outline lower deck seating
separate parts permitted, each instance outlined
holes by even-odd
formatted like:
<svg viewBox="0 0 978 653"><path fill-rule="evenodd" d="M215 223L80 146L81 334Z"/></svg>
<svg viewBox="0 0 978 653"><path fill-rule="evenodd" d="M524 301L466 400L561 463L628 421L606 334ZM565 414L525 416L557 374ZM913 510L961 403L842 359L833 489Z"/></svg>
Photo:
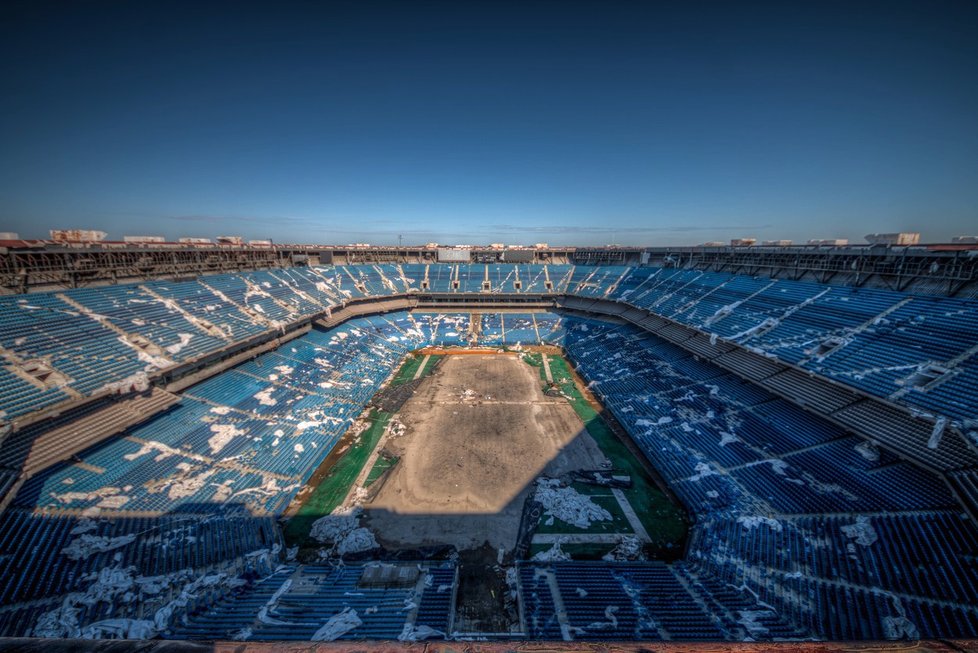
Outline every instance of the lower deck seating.
<svg viewBox="0 0 978 653"><path fill-rule="evenodd" d="M197 506L196 511L207 511L208 515L174 513L158 517L128 517L114 516L82 517L60 513L39 514L23 510L7 510L0 517L0 605L9 606L30 601L44 608L40 615L55 610L69 592L78 595L100 591L98 575L105 570L116 570L127 578L159 584L176 583L179 577L218 568L241 567L250 554L281 549L281 536L273 519L253 517L234 504ZM83 602L93 617L100 612L128 612L97 593L98 599ZM0 632L4 636L30 634L37 623L8 621Z"/></svg>
<svg viewBox="0 0 978 653"><path fill-rule="evenodd" d="M185 623L166 634L173 639L220 639L288 641L328 640L411 639L415 629L423 626L435 630L426 637L446 637L455 571L454 565L432 566L410 563L369 563L338 566L316 565L290 566L195 614L188 615ZM370 579L386 574L397 578L397 582L374 582ZM331 622L347 625L330 628Z"/></svg>
<svg viewBox="0 0 978 653"><path fill-rule="evenodd" d="M613 321L543 313L510 313L482 319L482 334L498 336L500 344L547 342L562 345L578 371L696 518L685 563L654 563L522 565L517 571L528 637L699 640L707 639L968 637L978 635L976 554L978 532L941 479L866 441L633 326ZM408 351L425 346L469 344L473 331L468 314L398 312L352 320L328 331L316 330L186 390L178 406L27 481L0 520L0 633L26 635L51 622L60 597L102 587L94 572L117 569L125 578L167 576L175 588L214 568L227 580L179 609L188 618L157 632L172 637L309 638L343 610L356 610L361 624L342 635L349 638L408 636L422 624L441 632L449 625L451 567L430 569L431 585L364 590L359 584L365 567L288 566L248 572L251 552L276 550L281 538L272 520L279 515ZM79 610L79 632L104 619L136 614L115 595ZM159 606L161 599L147 596L141 606Z"/></svg>

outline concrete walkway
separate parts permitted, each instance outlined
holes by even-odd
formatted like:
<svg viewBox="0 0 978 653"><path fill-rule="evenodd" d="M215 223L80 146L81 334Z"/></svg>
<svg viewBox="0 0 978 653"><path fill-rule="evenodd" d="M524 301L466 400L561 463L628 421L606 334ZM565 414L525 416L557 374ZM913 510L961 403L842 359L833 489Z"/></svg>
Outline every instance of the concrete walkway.
<svg viewBox="0 0 978 653"><path fill-rule="evenodd" d="M635 534L640 540L648 542L651 540L646 530L637 515L620 488L612 488L612 492L619 504Z"/></svg>
<svg viewBox="0 0 978 653"><path fill-rule="evenodd" d="M574 534L562 533L539 533L534 535L531 541L535 544L552 544L559 541L563 544L593 543L604 544L617 544L619 540L622 536L632 536L632 534L624 533L578 533Z"/></svg>

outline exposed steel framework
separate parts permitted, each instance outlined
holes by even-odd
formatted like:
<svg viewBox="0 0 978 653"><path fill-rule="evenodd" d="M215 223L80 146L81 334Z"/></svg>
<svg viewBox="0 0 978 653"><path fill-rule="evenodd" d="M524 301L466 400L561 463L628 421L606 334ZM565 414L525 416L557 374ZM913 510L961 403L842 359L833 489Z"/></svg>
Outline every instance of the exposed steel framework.
<svg viewBox="0 0 978 653"><path fill-rule="evenodd" d="M931 245L914 247L863 246L859 247L755 247L747 248L729 247L653 248L648 250L650 264L797 280L807 280L829 284L881 287L893 290L930 294L978 296L978 249L949 246Z"/></svg>
<svg viewBox="0 0 978 653"><path fill-rule="evenodd" d="M474 246L460 250L469 263L509 263L519 251L519 262L532 264L651 265L855 286L866 286L926 294L978 297L978 246L942 245L913 246L781 247L636 247L500 249ZM49 241L0 241L0 293L19 293L161 279L178 279L218 273L312 264L437 263L439 250L425 247L294 245L228 245L172 243L56 243Z"/></svg>

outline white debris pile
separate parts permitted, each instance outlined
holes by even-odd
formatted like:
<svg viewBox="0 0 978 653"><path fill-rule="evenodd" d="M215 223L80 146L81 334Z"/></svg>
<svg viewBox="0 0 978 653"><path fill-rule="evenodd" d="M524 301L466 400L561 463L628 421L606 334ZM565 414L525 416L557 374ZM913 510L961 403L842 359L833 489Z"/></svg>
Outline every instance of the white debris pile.
<svg viewBox="0 0 978 653"><path fill-rule="evenodd" d="M310 536L320 542L327 544L332 544L332 550L339 555L370 550L379 546L371 530L359 526L360 508L348 509L339 508L331 514L322 517L314 522L310 531Z"/></svg>
<svg viewBox="0 0 978 653"><path fill-rule="evenodd" d="M644 559L641 543L638 538L628 535L619 537L618 545L608 553L604 555L602 559L608 561L632 561Z"/></svg>
<svg viewBox="0 0 978 653"><path fill-rule="evenodd" d="M572 559L570 555L564 552L561 547L561 541L559 540L552 545L551 549L539 552L532 557L531 560L537 562L568 561Z"/></svg>
<svg viewBox="0 0 978 653"><path fill-rule="evenodd" d="M232 485L234 481L233 479L227 479L219 483L211 483L208 485L215 488L214 493L211 498L211 501L221 503L219 502L224 502L231 498L233 491Z"/></svg>
<svg viewBox="0 0 978 653"><path fill-rule="evenodd" d="M117 341L134 350L139 361L147 364L147 370L151 370L151 367L162 368L168 367L174 363L163 356L155 356L146 351L124 337L119 335Z"/></svg>
<svg viewBox="0 0 978 653"><path fill-rule="evenodd" d="M880 457L879 451L868 441L863 441L853 447L862 457L869 461L874 462L878 461Z"/></svg>
<svg viewBox="0 0 978 653"><path fill-rule="evenodd" d="M268 600L259 610L256 619L262 623L270 625L290 625L290 622L286 622L269 616L269 612L275 610L281 597L291 588L293 580L290 578L284 581Z"/></svg>
<svg viewBox="0 0 978 653"><path fill-rule="evenodd" d="M777 327L780 323L779 319L769 317L758 324L745 330L728 337L728 339L733 341L746 340L754 336Z"/></svg>
<svg viewBox="0 0 978 653"><path fill-rule="evenodd" d="M107 383L100 388L98 392L106 392L110 394L127 394L131 392L144 392L150 388L150 382L146 372L137 372L118 381Z"/></svg>
<svg viewBox="0 0 978 653"><path fill-rule="evenodd" d="M394 438L402 436L406 433L406 426L402 422L395 418L392 418L388 424L387 431L388 437Z"/></svg>
<svg viewBox="0 0 978 653"><path fill-rule="evenodd" d="M143 442L140 449L135 452L123 455L123 458L130 461L135 460L154 451L158 451L158 455L153 459L158 462L175 455L180 455L181 452L167 445L154 440Z"/></svg>
<svg viewBox="0 0 978 653"><path fill-rule="evenodd" d="M619 609L619 606L613 605L607 605L604 614L606 621L600 622L592 622L587 625L584 630L613 630L618 628L618 621L615 615Z"/></svg>
<svg viewBox="0 0 978 653"><path fill-rule="evenodd" d="M771 458L760 462L765 463L769 463L771 466L773 471L779 475L786 476L786 471L790 465L782 459L775 458Z"/></svg>
<svg viewBox="0 0 978 653"><path fill-rule="evenodd" d="M609 521L613 518L608 511L592 501L590 497L579 493L571 487L561 487L561 482L557 479L540 478L537 483L537 488L534 498L543 505L545 514L582 529L588 528L593 521Z"/></svg>
<svg viewBox="0 0 978 653"><path fill-rule="evenodd" d="M771 518L759 516L740 516L737 520L747 531L762 525L767 526L777 532L781 532L783 528L781 522Z"/></svg>
<svg viewBox="0 0 978 653"><path fill-rule="evenodd" d="M97 529L99 523L92 519L86 517L79 520L73 528L69 532L70 535L79 535L83 533L87 533Z"/></svg>
<svg viewBox="0 0 978 653"><path fill-rule="evenodd" d="M710 468L708 464L704 462L699 462L694 467L696 474L688 479L691 481L698 481L705 477L718 474Z"/></svg>
<svg viewBox="0 0 978 653"><path fill-rule="evenodd" d="M174 355L178 353L187 346L187 345L193 337L193 335L188 333L178 333L179 342L168 346L165 348L167 352Z"/></svg>
<svg viewBox="0 0 978 653"><path fill-rule="evenodd" d="M123 547L136 540L136 534L130 534L114 537L92 535L85 533L75 538L66 546L62 549L61 553L71 559L75 561L85 559L96 553L109 551Z"/></svg>
<svg viewBox="0 0 978 653"><path fill-rule="evenodd" d="M738 437L732 433L724 431L720 433L722 437L719 443L722 447L739 441Z"/></svg>
<svg viewBox="0 0 978 653"><path fill-rule="evenodd" d="M876 542L879 538L868 517L864 516L857 516L855 524L845 525L840 528L841 532L848 538L863 546L869 546Z"/></svg>
<svg viewBox="0 0 978 653"><path fill-rule="evenodd" d="M509 598L515 600L518 594L518 574L516 566L506 568L505 574L505 581L509 589ZM439 592L442 591L442 587L444 587L447 591L451 586L449 585L439 586Z"/></svg>
<svg viewBox="0 0 978 653"><path fill-rule="evenodd" d="M419 626L408 623L404 625L402 632L398 637L398 641L421 641L437 637L446 637L445 633L426 625Z"/></svg>
<svg viewBox="0 0 978 653"><path fill-rule="evenodd" d="M31 633L34 637L99 639L114 638L149 639L168 629L173 621L193 601L199 601L205 590L220 588L224 591L246 584L244 580L221 573L199 575L189 568L166 575L147 577L135 575L135 568L105 567L80 579L89 583L85 590L67 594L58 607L42 614L38 619ZM102 602L112 604L125 604L128 614L141 614L151 617L146 619L108 618L85 625L78 620L84 606L91 606Z"/></svg>
<svg viewBox="0 0 978 653"><path fill-rule="evenodd" d="M131 570L105 567L86 580L95 580L87 588L85 592L76 592L66 595L58 608L44 613L38 619L31 634L36 637L57 638L71 637L76 638L81 637L81 625L78 620L81 606L92 605L103 600L111 601L116 596L128 592L133 586Z"/></svg>
<svg viewBox="0 0 978 653"><path fill-rule="evenodd" d="M927 445L929 449L936 449L939 445L947 425L947 417L941 416L936 420L929 439Z"/></svg>
<svg viewBox="0 0 978 653"><path fill-rule="evenodd" d="M252 396L259 401L260 405L267 406L274 406L278 403L276 399L271 396L275 390L275 386L270 386Z"/></svg>
<svg viewBox="0 0 978 653"><path fill-rule="evenodd" d="M363 623L355 609L348 607L342 611L330 617L323 626L318 629L311 637L311 641L333 641L361 625Z"/></svg>
<svg viewBox="0 0 978 653"><path fill-rule="evenodd" d="M214 424L210 426L210 431L215 434L208 439L208 444L212 453L216 454L222 450L231 440L238 436L245 435L247 432L229 424Z"/></svg>
<svg viewBox="0 0 978 653"><path fill-rule="evenodd" d="M296 483L279 486L278 480L273 477L262 475L263 482L261 486L248 488L234 493L231 497L237 497L248 494L254 494L262 496L273 496L281 493L290 491L298 487L299 483Z"/></svg>
<svg viewBox="0 0 978 653"><path fill-rule="evenodd" d="M146 364L145 370L149 372L154 370L152 368L165 368L173 364L172 361L161 356L155 356L142 349L137 348L136 351L137 360Z"/></svg>
<svg viewBox="0 0 978 653"><path fill-rule="evenodd" d="M914 623L909 620L906 615L906 611L902 604L901 600L893 594L888 592L883 593L891 599L894 604L894 610L897 616L887 616L882 619L882 623L886 638L890 640L906 639L911 641L918 640L920 636L917 628Z"/></svg>
<svg viewBox="0 0 978 653"><path fill-rule="evenodd" d="M774 613L769 610L741 610L739 612L740 618L736 621L744 627L751 639L764 635L768 632L768 628L758 621L758 618L774 616Z"/></svg>
<svg viewBox="0 0 978 653"><path fill-rule="evenodd" d="M672 422L673 418L666 416L662 416L657 421L653 422L647 419L639 419L635 421L635 427L642 427L663 426L668 424Z"/></svg>
<svg viewBox="0 0 978 653"><path fill-rule="evenodd" d="M168 499L175 500L191 496L202 490L209 483L209 479L220 470L214 468L200 471L201 468L187 462L181 462L176 465L176 471L170 476L147 483L146 490L151 494L167 491Z"/></svg>
<svg viewBox="0 0 978 653"><path fill-rule="evenodd" d="M885 635L888 640L899 640L903 639L911 641L919 640L920 636L917 627L908 619L904 616L893 617L887 616L882 619Z"/></svg>
<svg viewBox="0 0 978 653"><path fill-rule="evenodd" d="M231 639L233 641L247 641L253 634L253 630L249 627L245 627L237 631L232 634Z"/></svg>
<svg viewBox="0 0 978 653"><path fill-rule="evenodd" d="M112 486L101 487L91 492L68 492L60 494L51 493L51 497L62 504L71 504L77 501L99 501L94 507L86 510L86 517L90 511L94 514L98 514L100 508L118 509L131 499L126 493L133 488L128 485L121 488Z"/></svg>
<svg viewBox="0 0 978 653"><path fill-rule="evenodd" d="M369 496L369 491L364 487L361 486L354 489L350 499L350 503L355 506L359 506L366 502Z"/></svg>
<svg viewBox="0 0 978 653"><path fill-rule="evenodd" d="M108 619L95 622L85 627L79 636L83 639L149 639L156 636L157 630L154 621L143 619L117 618L119 619Z"/></svg>
<svg viewBox="0 0 978 653"><path fill-rule="evenodd" d="M730 304L720 307L715 313L705 320L702 326L707 327L731 313L742 304L742 301L737 301Z"/></svg>

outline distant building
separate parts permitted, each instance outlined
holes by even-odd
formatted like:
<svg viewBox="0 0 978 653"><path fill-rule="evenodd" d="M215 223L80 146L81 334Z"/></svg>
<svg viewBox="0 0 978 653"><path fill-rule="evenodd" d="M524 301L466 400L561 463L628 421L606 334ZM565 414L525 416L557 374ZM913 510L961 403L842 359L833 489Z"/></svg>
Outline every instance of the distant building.
<svg viewBox="0 0 978 653"><path fill-rule="evenodd" d="M231 245L244 245L244 239L240 236L218 236L216 240L218 244Z"/></svg>
<svg viewBox="0 0 978 653"><path fill-rule="evenodd" d="M211 239L207 238L191 237L181 237L178 241L179 243L188 244L213 244Z"/></svg>
<svg viewBox="0 0 978 653"><path fill-rule="evenodd" d="M705 247L724 247L725 243L718 241L709 241L701 244L700 246Z"/></svg>
<svg viewBox="0 0 978 653"><path fill-rule="evenodd" d="M767 240L762 242L762 246L784 247L793 245L793 240Z"/></svg>
<svg viewBox="0 0 978 653"><path fill-rule="evenodd" d="M736 239L731 239L730 245L734 247L748 247L752 246L757 242L755 238L740 238Z"/></svg>
<svg viewBox="0 0 978 653"><path fill-rule="evenodd" d="M0 232L0 240L19 240L19 234L14 232Z"/></svg>
<svg viewBox="0 0 978 653"><path fill-rule="evenodd" d="M821 246L847 246L849 243L848 239L812 239L807 242L808 245Z"/></svg>
<svg viewBox="0 0 978 653"><path fill-rule="evenodd" d="M164 236L131 236L127 235L123 237L123 241L127 243L162 243L166 242Z"/></svg>
<svg viewBox="0 0 978 653"><path fill-rule="evenodd" d="M50 238L57 242L100 242L106 238L107 233L102 231L90 230L68 229L70 230L50 230Z"/></svg>
<svg viewBox="0 0 978 653"><path fill-rule="evenodd" d="M958 236L952 237L951 242L957 244L978 244L978 236L962 236Z"/></svg>
<svg viewBox="0 0 978 653"><path fill-rule="evenodd" d="M920 234L915 232L902 232L898 233L885 233L869 234L865 236L868 243L876 245L893 245L906 246L919 244L920 240Z"/></svg>

